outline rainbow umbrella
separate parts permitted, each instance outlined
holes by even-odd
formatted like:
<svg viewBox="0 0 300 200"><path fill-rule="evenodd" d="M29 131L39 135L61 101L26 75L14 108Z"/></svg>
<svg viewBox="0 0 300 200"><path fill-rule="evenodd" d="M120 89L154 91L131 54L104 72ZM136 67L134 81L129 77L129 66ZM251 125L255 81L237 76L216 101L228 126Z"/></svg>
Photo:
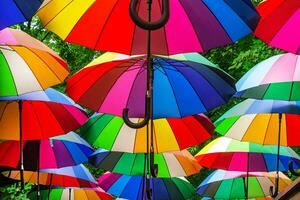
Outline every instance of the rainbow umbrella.
<svg viewBox="0 0 300 200"><path fill-rule="evenodd" d="M296 54L300 54L300 41L299 37L300 29L298 25L300 20L300 16L299 12L300 8L300 2L297 0L265 0L258 5L257 8L258 11L262 17L259 23L255 32L255 35L271 46L285 50Z"/></svg>
<svg viewBox="0 0 300 200"><path fill-rule="evenodd" d="M150 179L149 185L152 190L152 198L146 197L144 196L146 187L146 185L144 181L144 177L138 176L130 176L112 173L107 173L99 177L98 182L99 186L109 193L117 197L134 200L135 199L144 199L149 200L147 199L160 200L169 200L173 199L180 200L190 199L195 196L195 190L193 186L184 178L169 178L165 179L161 178L154 178Z"/></svg>
<svg viewBox="0 0 300 200"><path fill-rule="evenodd" d="M24 178L26 182L34 184L58 187L66 187L93 188L97 186L97 182L92 175L84 165L80 164L80 165L55 169L46 169L42 170L38 173L39 172L24 171ZM20 180L20 172L16 170L2 173L7 177L14 179Z"/></svg>
<svg viewBox="0 0 300 200"><path fill-rule="evenodd" d="M101 148L112 151L135 153L146 153L147 151L146 136L147 128L135 129L129 128L124 122L122 118L116 116L105 114L94 114L80 129L80 135L95 148ZM197 115L181 118L176 118L158 119L154 120L154 152L158 153L165 152L176 151L200 144L211 137L214 131L214 127L210 120L204 115ZM134 119L137 121L140 119Z"/></svg>
<svg viewBox="0 0 300 200"><path fill-rule="evenodd" d="M248 195L245 189L245 181L246 173L242 172L235 172L220 170L216 170L211 174L198 186L197 191L198 194L204 197L210 197L214 199L243 199L252 198L265 197L269 196L269 188L274 185L274 172L265 173L261 172L250 172ZM279 185L279 191L283 191L287 187L293 182L286 176L280 172Z"/></svg>
<svg viewBox="0 0 300 200"><path fill-rule="evenodd" d="M23 1L5 0L1 0L0 3L1 12L0 15L0 30L4 28L15 24L24 22L30 20L32 17L36 12L41 5L43 1L44 0L31 0Z"/></svg>
<svg viewBox="0 0 300 200"><path fill-rule="evenodd" d="M205 59L198 54L190 54L186 55L178 55L170 57L163 57L157 56L153 57L154 76L153 89L153 118L176 117L182 117L209 111L227 102L235 92L234 83L234 79L215 65L211 64ZM145 111L147 87L146 84L149 74L146 65L146 56L134 56L127 59L116 60L109 62L107 61L119 55L108 53L104 58L100 57L68 79L66 93L76 102L98 112L112 114L121 116L124 108L129 108L129 117L145 117ZM184 61L183 56L187 57ZM104 59L107 59L104 64Z"/></svg>
<svg viewBox="0 0 300 200"><path fill-rule="evenodd" d="M54 168L60 168L64 167L77 165L88 161L88 157L94 152L92 148L81 138L75 133L71 132L66 135L53 138L52 139L44 140L27 141L23 143L24 170L36 170ZM0 166L18 169L20 168L20 146L19 141L13 141L5 141L0 143Z"/></svg>
<svg viewBox="0 0 300 200"><path fill-rule="evenodd" d="M235 96L246 98L265 99L296 101L300 100L300 96L298 91L300 90L300 77L299 73L300 68L300 64L298 56L290 53L286 53L288 54L284 54L273 56L258 64L251 69L237 82L236 86L238 91Z"/></svg>
<svg viewBox="0 0 300 200"><path fill-rule="evenodd" d="M90 161L95 167L107 170L112 172L117 173L133 176L145 176L146 155L141 153L139 154L135 154L119 152L112 152L100 149L93 153L90 157ZM189 176L197 173L200 171L201 167L194 158L187 150L177 152L167 153L154 154L154 161L158 166L159 170L157 176L157 177L162 178L178 177Z"/></svg>
<svg viewBox="0 0 300 200"><path fill-rule="evenodd" d="M13 96L36 91L43 90L49 87L63 82L69 73L69 70L66 62L53 51L41 42L33 38L27 34L19 30L9 29L8 28L0 31L0 62L1 66L0 71L1 76L0 83L0 96Z"/></svg>
<svg viewBox="0 0 300 200"><path fill-rule="evenodd" d="M277 170L276 166L277 152L277 146L270 146L257 144L253 143L243 142L224 137L221 137L214 140L208 144L195 155L195 157L202 166L210 168L221 169L232 171L253 172L269 172ZM291 148L287 147L280 147L279 167L279 171L289 171L289 162L292 161L296 163L296 168L300 168L300 158Z"/></svg>
<svg viewBox="0 0 300 200"><path fill-rule="evenodd" d="M252 4L250 0L221 0L217 2L208 0L195 1L181 0L173 0L169 2L170 13L168 22L163 28L153 31L151 35L151 51L155 54L171 54L191 52L203 52L215 47L221 46L232 43L249 34L254 30L259 18L259 16ZM147 36L148 32L138 27L132 20L128 11L131 0L97 0L83 1L77 0L69 1L52 0L39 10L38 14L45 28L49 29L68 42L80 44L96 50L118 52L126 54L142 54L146 53L147 47ZM138 5L137 9L138 15L146 20L148 11L147 1L137 0ZM160 18L161 8L161 0L154 0L152 3L152 19L156 20Z"/></svg>
<svg viewBox="0 0 300 200"><path fill-rule="evenodd" d="M41 190L40 193L39 199L42 200L47 200L51 199L56 200L66 200L70 199L79 200L113 200L112 196L105 192L99 187L95 187L97 188L87 188L83 189L73 188L54 188L50 190ZM34 192L30 192L27 196L30 200L36 200L38 195L36 191L32 191Z"/></svg>

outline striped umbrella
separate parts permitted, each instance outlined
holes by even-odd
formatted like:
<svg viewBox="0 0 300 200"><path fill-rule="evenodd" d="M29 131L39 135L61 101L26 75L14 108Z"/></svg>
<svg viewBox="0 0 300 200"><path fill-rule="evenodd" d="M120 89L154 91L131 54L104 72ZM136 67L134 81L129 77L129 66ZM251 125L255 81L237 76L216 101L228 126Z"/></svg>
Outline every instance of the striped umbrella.
<svg viewBox="0 0 300 200"><path fill-rule="evenodd" d="M300 41L299 37L300 29L298 25L300 21L300 2L297 0L265 0L256 7L262 18L259 23L255 32L256 36L261 39L269 45L273 47L279 48L296 54L300 54Z"/></svg>
<svg viewBox="0 0 300 200"><path fill-rule="evenodd" d="M258 64L251 69L237 82L236 86L238 91L235 96L246 98L265 99L283 100L292 101L296 101L300 100L300 96L298 91L300 90L300 62L299 56L289 53L284 54L273 56Z"/></svg>
<svg viewBox="0 0 300 200"><path fill-rule="evenodd" d="M123 119L116 116L105 114L95 114L90 118L88 122L81 127L80 132L81 136L94 147L113 151L135 153L147 153L146 134L147 129L145 127L140 129L132 129L125 125ZM183 119L171 118L154 120L154 152L158 153L161 152L176 151L200 144L211 137L214 131L214 127L210 120L205 115L198 115L181 118ZM140 119L136 119L137 122Z"/></svg>
<svg viewBox="0 0 300 200"><path fill-rule="evenodd" d="M70 199L79 200L113 200L112 196L105 192L99 187L95 187L97 188L87 188L83 189L73 188L56 188L49 190L41 190L40 193L39 199L42 200L47 200L51 199L56 200L66 200ZM34 192L30 192L27 196L30 200L36 200L38 195L36 191L32 191Z"/></svg>
<svg viewBox="0 0 300 200"><path fill-rule="evenodd" d="M90 157L90 161L95 167L107 170L112 172L117 173L133 176L145 176L146 155L141 153L139 154L135 154L119 152L112 152L100 149L93 153ZM159 168L157 177L162 178L178 177L189 176L197 173L200 171L201 167L194 158L187 150L184 150L179 152L167 153L154 154L154 163L158 164L158 168Z"/></svg>
<svg viewBox="0 0 300 200"><path fill-rule="evenodd" d="M57 137L51 139L43 140L27 141L23 143L24 169L27 170L33 170L33 171L41 169L58 168L77 165L88 161L88 157L93 153L93 149L81 138L75 133L71 132L66 135ZM19 141L5 141L0 143L0 167L6 167L20 169L20 146Z"/></svg>
<svg viewBox="0 0 300 200"><path fill-rule="evenodd" d="M203 52L215 47L221 46L232 43L249 34L254 30L259 18L257 13L250 0L223 0L217 1L203 0L199 1L179 0L172 0L170 3L170 15L168 23L162 28L152 32L151 47L152 54L171 54L191 52ZM146 53L147 45L147 31L143 30L134 24L130 17L128 10L130 4L130 0L91 0L87 1L75 0L59 1L61 0L52 0L39 10L38 14L45 28L49 29L66 41L83 45L97 50L118 52L126 54L142 54ZM156 20L160 17L161 9L161 0L154 0L152 3L152 19ZM147 16L147 1L138 0L138 15L145 19Z"/></svg>
<svg viewBox="0 0 300 200"><path fill-rule="evenodd" d="M44 0L31 0L23 1L5 0L1 0L0 3L1 12L0 15L0 30L4 28L12 25L30 20L32 17L36 12L41 5L43 1Z"/></svg>
<svg viewBox="0 0 300 200"><path fill-rule="evenodd" d="M111 173L107 173L103 175L98 179L99 186L109 193L117 197L128 199L143 199L143 189L147 188L145 187L144 177L138 176L130 176L118 174ZM150 199L157 200L169 200L173 199L180 200L190 199L195 196L195 190L193 186L184 178L169 178L165 179L159 178L152 178L149 183L152 190L152 198ZM150 198L146 197L145 199L147 200Z"/></svg>
<svg viewBox="0 0 300 200"><path fill-rule="evenodd" d="M195 155L195 158L199 161L200 165L205 167L218 169L222 169L231 171L254 172L260 171L261 172L267 172L276 171L277 146L273 146L261 145L253 143L243 142L224 137L221 137L214 140L208 144ZM296 169L300 168L300 157L291 148L287 147L280 147L279 167L279 171L289 171L289 162L294 161Z"/></svg>
<svg viewBox="0 0 300 200"><path fill-rule="evenodd" d="M201 62L204 58L197 54L187 55L191 60L183 60L182 55L178 55L179 59L177 60L177 56L168 58L157 56L153 58L154 75L153 90L153 118L176 117L182 117L209 111L227 102L235 92L234 79L215 65L211 64L207 61ZM102 63L105 58L112 58L109 54L103 58L101 56L97 59L71 77L67 82L67 93L75 102L85 106L97 112L106 113L122 116L122 112L124 108L129 108L129 117L145 117L145 97L147 89L147 84L146 56L136 56L125 59L118 60ZM116 56L113 53L112 57Z"/></svg>
<svg viewBox="0 0 300 200"><path fill-rule="evenodd" d="M245 187L246 182L245 181L246 173L242 172L235 172L220 170L216 170L211 174L198 186L197 191L198 194L204 197L210 197L214 199L239 199L265 197L269 196L269 190L270 186L274 186L275 179L274 177L275 173L273 172L266 173L258 172L254 172L250 173L248 194L246 194ZM280 171L279 186L279 191L283 191L284 189L292 183L292 181L282 173Z"/></svg>

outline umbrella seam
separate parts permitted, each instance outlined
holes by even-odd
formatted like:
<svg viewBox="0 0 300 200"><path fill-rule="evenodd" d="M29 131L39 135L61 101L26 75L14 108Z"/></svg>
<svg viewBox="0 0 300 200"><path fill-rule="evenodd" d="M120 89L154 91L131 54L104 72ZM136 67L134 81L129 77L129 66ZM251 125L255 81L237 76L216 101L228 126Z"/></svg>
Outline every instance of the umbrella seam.
<svg viewBox="0 0 300 200"><path fill-rule="evenodd" d="M0 49L2 56L3 54L4 60L7 66L13 81L14 89L15 87L16 94L18 94L18 89L16 85L14 76L9 65L9 64L6 59L4 55ZM1 121L2 116L0 119ZM1 45L0 47L1 49Z"/></svg>
<svg viewBox="0 0 300 200"><path fill-rule="evenodd" d="M15 0L13 0L14 3L18 9L21 13L23 17L27 20L29 19L27 17L23 11L19 6Z"/></svg>

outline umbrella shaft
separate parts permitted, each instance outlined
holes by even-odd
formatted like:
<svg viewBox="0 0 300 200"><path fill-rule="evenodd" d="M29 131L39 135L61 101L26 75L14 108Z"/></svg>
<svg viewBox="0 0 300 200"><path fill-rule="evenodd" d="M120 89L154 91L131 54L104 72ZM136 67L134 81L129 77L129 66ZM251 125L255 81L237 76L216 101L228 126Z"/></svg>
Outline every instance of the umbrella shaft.
<svg viewBox="0 0 300 200"><path fill-rule="evenodd" d="M23 147L23 141L22 124L22 101L18 101L19 111L19 121L20 131L19 129L20 139L19 137L20 141L20 173L21 185L21 189L24 190L24 164Z"/></svg>

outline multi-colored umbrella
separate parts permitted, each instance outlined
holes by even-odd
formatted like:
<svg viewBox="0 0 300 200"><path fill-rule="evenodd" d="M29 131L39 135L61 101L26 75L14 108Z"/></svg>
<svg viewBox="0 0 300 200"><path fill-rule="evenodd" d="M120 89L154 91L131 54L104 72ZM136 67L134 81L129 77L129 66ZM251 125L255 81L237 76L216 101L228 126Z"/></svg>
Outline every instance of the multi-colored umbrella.
<svg viewBox="0 0 300 200"><path fill-rule="evenodd" d="M120 198L131 199L143 199L144 193L146 193L146 186L144 181L144 177L138 176L130 176L112 173L107 173L99 177L98 182L99 186L109 193L115 196ZM144 199L163 200L169 200L173 199L180 200L190 199L195 196L195 189L186 179L182 178L169 178L165 179L161 178L152 178L149 183L152 190L152 198L146 197Z"/></svg>
<svg viewBox="0 0 300 200"><path fill-rule="evenodd" d="M42 170L38 173L39 172L24 171L24 176L25 182L31 183L34 184L58 187L73 187L88 188L92 188L97 186L97 182L96 181L92 175L88 170L88 169L81 164L76 166L75 166L56 169L46 169ZM10 172L5 172L4 175L10 178L20 180L20 172L18 171L8 171Z"/></svg>
<svg viewBox="0 0 300 200"><path fill-rule="evenodd" d="M211 168L228 170L229 171L256 172L269 172L277 170L276 166L277 152L277 146L262 145L254 143L242 142L225 137L221 137L216 139L208 144L195 155L195 157L199 162L201 166ZM300 157L291 148L287 147L280 147L279 167L279 171L289 171L289 162L294 161L296 169L300 168Z"/></svg>
<svg viewBox="0 0 300 200"><path fill-rule="evenodd" d="M195 1L181 0L169 1L170 9L170 15L168 23L162 28L152 32L151 47L152 54L171 54L191 52L202 52L218 46L229 44L249 34L254 30L259 18L259 16L252 4L250 0L244 0L240 1L232 0L222 0L217 2L208 0ZM130 16L129 10L130 0L114 0L110 1L104 0L82 1L77 0L73 1L70 0L62 2L59 0L52 0L39 10L38 14L44 26L58 35L65 41L80 44L97 50L117 52L128 54L145 54L147 49L147 32L135 25ZM152 19L156 20L160 18L161 8L161 0L156 0L152 2ZM148 16L147 1L139 1L137 9L138 15L145 19Z"/></svg>
<svg viewBox="0 0 300 200"><path fill-rule="evenodd" d="M246 194L245 185L247 181L244 180L248 173L240 172L235 172L220 170L216 170L211 174L198 186L197 191L198 194L204 197L210 197L214 199L245 199L250 198L265 197L269 196L269 188L274 185L275 180L274 177L274 172L265 173L259 172L253 172L249 173L250 176L248 182L248 194ZM293 182L286 176L280 172L279 185L279 191L282 191L288 186Z"/></svg>
<svg viewBox="0 0 300 200"><path fill-rule="evenodd" d="M300 71L300 67L299 56L289 53L284 54L273 56L258 64L251 69L237 82L236 86L238 91L236 96L245 98L266 99L296 101L300 100L300 96L298 91L300 90L300 77L299 73Z"/></svg>
<svg viewBox="0 0 300 200"><path fill-rule="evenodd" d="M70 199L79 200L113 200L112 196L104 191L99 187L95 187L97 188L87 188L83 189L73 188L54 188L50 190L45 190L45 189L40 191L39 198L41 200L47 200L51 199L56 200L72 200ZM31 200L36 200L38 195L36 191L32 192L31 192L26 196Z"/></svg>
<svg viewBox="0 0 300 200"><path fill-rule="evenodd" d="M44 0L31 0L23 1L5 0L1 0L0 3L1 12L0 15L0 30L7 27L15 24L24 22L30 20L32 17L36 12L41 5L43 1Z"/></svg>
<svg viewBox="0 0 300 200"><path fill-rule="evenodd" d="M133 176L145 176L145 171L146 161L145 154L135 154L119 152L112 152L100 149L93 153L90 157L90 161L95 167L107 170L112 172L117 173ZM159 170L158 171L157 177L160 178L181 177L188 176L195 174L199 172L201 168L197 161L187 150L177 152L167 153L154 154L154 161L158 166Z"/></svg>
<svg viewBox="0 0 300 200"><path fill-rule="evenodd" d="M293 53L300 54L300 41L299 37L300 29L298 25L300 20L300 16L299 12L300 8L300 2L297 0L265 0L258 5L257 8L258 11L262 17L259 23L255 32L255 35L264 41L271 46L285 50Z"/></svg>
<svg viewBox="0 0 300 200"><path fill-rule="evenodd" d="M112 151L135 153L147 153L146 134L147 128L135 129L130 128L126 125L121 117L105 114L94 114L80 129L80 135L95 148L101 148ZM200 144L211 137L214 131L214 127L211 121L204 115L196 115L182 118L174 118L158 119L154 120L154 152L158 153L161 152L165 152L176 151ZM143 119L135 119L136 122Z"/></svg>
<svg viewBox="0 0 300 200"><path fill-rule="evenodd" d="M153 85L153 118L176 117L182 117L209 111L227 102L231 96L235 93L234 80L232 77L215 65L210 64L206 61L202 62L196 58L201 56L195 54L191 59L195 58L195 61L182 60L182 56L179 55L180 59L176 60L177 56L168 58L156 56L153 59L154 76ZM103 63L103 58L99 56L99 65L97 59L68 79L66 91L75 102L102 113L107 113L121 116L124 108L129 108L129 117L145 117L145 111L148 73L145 56L136 56L125 59L118 60Z"/></svg>
<svg viewBox="0 0 300 200"><path fill-rule="evenodd" d="M0 62L1 66L0 71L1 75L0 84L0 96L13 96L36 91L43 90L49 87L63 82L70 72L65 61L61 58L53 51L41 42L33 38L27 34L19 30L9 29L8 28L0 31Z"/></svg>
<svg viewBox="0 0 300 200"><path fill-rule="evenodd" d="M88 157L94 152L92 148L81 138L75 133L71 132L66 135L55 138L44 140L27 141L23 143L24 170L36 170L54 168L60 168L64 167L77 165L88 161ZM0 166L18 169L20 168L20 146L19 141L5 141L0 143Z"/></svg>

